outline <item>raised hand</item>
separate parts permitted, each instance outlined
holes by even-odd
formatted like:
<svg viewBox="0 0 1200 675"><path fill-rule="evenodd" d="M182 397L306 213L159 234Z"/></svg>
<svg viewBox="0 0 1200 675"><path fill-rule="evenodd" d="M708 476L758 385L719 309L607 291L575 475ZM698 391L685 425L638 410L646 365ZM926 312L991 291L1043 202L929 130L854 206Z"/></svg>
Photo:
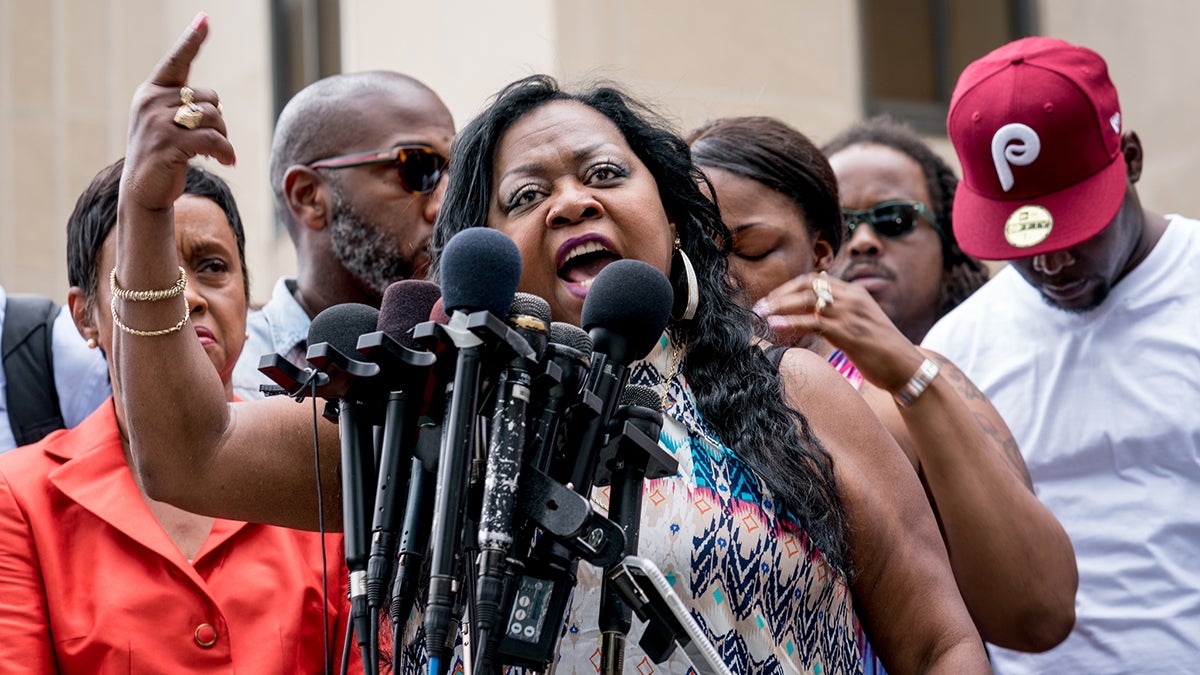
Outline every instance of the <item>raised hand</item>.
<svg viewBox="0 0 1200 675"><path fill-rule="evenodd" d="M866 290L857 284L849 283L822 273L811 273L796 277L780 285L755 305L755 311L764 317L782 344L796 345L809 335L819 335L846 354L867 381L888 392L894 392L903 387L922 362L925 357L894 325ZM824 302L818 312L818 287L827 284L829 302Z"/></svg>
<svg viewBox="0 0 1200 675"><path fill-rule="evenodd" d="M236 159L233 147L229 141L217 93L211 89L187 86L191 65L207 35L208 29L207 14L200 13L156 66L133 96L126 161L121 187L123 207L135 206L150 211L168 210L184 190L187 161L198 155L211 157L226 165L234 164Z"/></svg>

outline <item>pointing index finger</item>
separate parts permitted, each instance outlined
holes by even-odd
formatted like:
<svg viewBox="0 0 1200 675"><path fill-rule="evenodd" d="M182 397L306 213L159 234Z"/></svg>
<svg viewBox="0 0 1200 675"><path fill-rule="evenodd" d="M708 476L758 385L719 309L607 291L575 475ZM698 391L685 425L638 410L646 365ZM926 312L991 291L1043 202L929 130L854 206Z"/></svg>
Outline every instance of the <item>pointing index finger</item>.
<svg viewBox="0 0 1200 675"><path fill-rule="evenodd" d="M190 66L206 37L208 28L208 15L203 11L198 14L172 47L155 67L149 79L152 84L170 87L186 85Z"/></svg>

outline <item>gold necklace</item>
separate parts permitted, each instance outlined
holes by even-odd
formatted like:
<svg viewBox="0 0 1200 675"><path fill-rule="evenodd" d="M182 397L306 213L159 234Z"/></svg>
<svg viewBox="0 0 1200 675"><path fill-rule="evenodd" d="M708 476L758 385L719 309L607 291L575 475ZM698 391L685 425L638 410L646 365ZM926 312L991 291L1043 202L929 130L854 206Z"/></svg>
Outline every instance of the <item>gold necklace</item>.
<svg viewBox="0 0 1200 675"><path fill-rule="evenodd" d="M659 374L662 391L661 397L662 407L662 412L665 414L669 408L670 389L671 383L680 373L681 367L682 355L686 348L686 340L677 341L673 339L672 331L668 328L668 344L671 350L671 354L669 370L666 378L663 378L661 372Z"/></svg>

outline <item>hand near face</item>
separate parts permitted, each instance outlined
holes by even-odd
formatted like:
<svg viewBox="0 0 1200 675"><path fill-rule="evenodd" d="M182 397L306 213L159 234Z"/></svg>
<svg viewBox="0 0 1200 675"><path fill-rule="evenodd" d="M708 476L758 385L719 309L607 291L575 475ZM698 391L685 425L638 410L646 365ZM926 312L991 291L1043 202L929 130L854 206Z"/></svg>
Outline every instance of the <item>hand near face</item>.
<svg viewBox="0 0 1200 675"><path fill-rule="evenodd" d="M234 150L227 137L225 123L218 108L218 96L214 90L192 87L192 106L186 106L184 89L187 85L190 66L207 34L207 16L201 12L157 65L133 96L127 154L121 189L126 205L131 203L150 211L161 211L171 207L184 190L187 161L198 155L213 157L223 164L232 165L236 160ZM188 128L174 121L181 108L202 115L194 128Z"/></svg>
<svg viewBox="0 0 1200 675"><path fill-rule="evenodd" d="M755 305L754 310L766 319L781 344L796 345L809 336L819 335L846 354L867 381L886 391L895 392L905 385L923 361L923 355L894 325L870 295L862 286L817 273L809 273L793 278L775 289ZM817 312L817 294L813 283L822 278L828 285L833 301Z"/></svg>

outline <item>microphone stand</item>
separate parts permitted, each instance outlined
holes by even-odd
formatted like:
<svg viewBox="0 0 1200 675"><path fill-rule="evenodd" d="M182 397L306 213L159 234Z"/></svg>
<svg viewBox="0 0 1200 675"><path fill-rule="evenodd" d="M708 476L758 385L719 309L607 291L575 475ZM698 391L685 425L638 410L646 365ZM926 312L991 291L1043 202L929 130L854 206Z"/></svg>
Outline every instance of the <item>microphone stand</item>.
<svg viewBox="0 0 1200 675"><path fill-rule="evenodd" d="M336 416L341 442L341 466L343 489L343 512L345 557L349 573L351 621L364 661L364 671L368 675L377 671L371 645L376 629L371 623L367 592L367 571L370 548L369 539L373 494L367 486L374 486L377 481L373 420L378 415L361 389L370 389L370 382L380 374L380 368L377 364L359 361L348 357L326 342L309 345L307 359L316 369L329 374L331 386L344 392L337 400ZM326 417L330 416L331 406L326 405Z"/></svg>
<svg viewBox="0 0 1200 675"><path fill-rule="evenodd" d="M674 474L678 468L678 461L657 444L663 418L662 412L648 407L625 405L618 409L614 417L614 425L621 430L605 449L600 458L601 473L607 469L610 475L597 477L597 485L603 485L606 481L611 483L609 518L619 524L625 536L624 556L637 555L643 491L645 478L656 479ZM622 675L626 637L631 627L631 609L606 576L602 582L598 623L601 633L601 661L600 672L604 675ZM646 389L650 400L657 401L656 392ZM626 388L626 397L635 392L634 386Z"/></svg>

